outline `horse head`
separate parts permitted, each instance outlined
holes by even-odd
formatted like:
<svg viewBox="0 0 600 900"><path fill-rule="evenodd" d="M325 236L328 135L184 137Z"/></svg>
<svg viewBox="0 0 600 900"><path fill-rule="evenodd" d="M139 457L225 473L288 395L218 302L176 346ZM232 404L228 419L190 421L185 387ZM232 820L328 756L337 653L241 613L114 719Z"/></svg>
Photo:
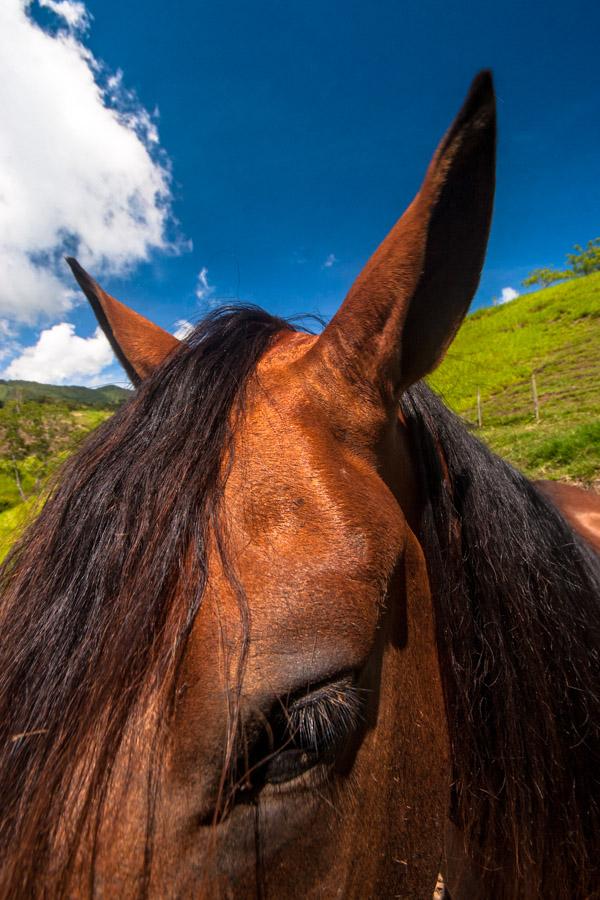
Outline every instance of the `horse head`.
<svg viewBox="0 0 600 900"><path fill-rule="evenodd" d="M485 72L476 79L461 111L438 147L415 199L371 258L329 325L317 336L262 322L258 313L232 313L182 343L105 293L73 260L69 262L115 352L148 404L177 376L178 366L225 351L210 342L216 333L230 337L229 359L232 399L220 427L205 426L204 440L213 442L212 473L185 471L212 495L188 545L179 550L177 583L170 586L174 605L188 610L189 627L178 659L168 675L169 692L157 689L133 729L127 721L95 835L94 876L103 893L131 893L141 877L156 896L426 896L433 888L440 863L452 775L434 615L425 557L416 534L420 492L399 401L406 390L438 365L466 313L481 275L494 193L495 108L491 77ZM226 381L205 365L201 373L207 380L188 401L202 418L212 395ZM79 869L85 882L91 862L85 846L78 846ZM253 341L260 345L241 376L237 363ZM159 534L148 570L162 565ZM153 784L151 837L148 828L149 782ZM178 510L175 494L165 491L163 502ZM158 762L150 751L158 741L165 741Z"/></svg>

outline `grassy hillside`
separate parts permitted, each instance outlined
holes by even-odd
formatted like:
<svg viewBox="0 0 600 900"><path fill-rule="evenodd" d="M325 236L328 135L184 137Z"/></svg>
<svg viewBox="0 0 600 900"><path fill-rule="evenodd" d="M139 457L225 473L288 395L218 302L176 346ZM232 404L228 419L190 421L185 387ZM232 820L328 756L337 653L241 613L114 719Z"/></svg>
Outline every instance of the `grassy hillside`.
<svg viewBox="0 0 600 900"><path fill-rule="evenodd" d="M97 389L44 385L32 382L12 382L0 381L0 559L4 554L15 533L21 528L48 480L65 458L74 451L87 434L110 416L130 392L113 385Z"/></svg>
<svg viewBox="0 0 600 900"><path fill-rule="evenodd" d="M27 523L28 519L32 512L34 501L30 500L14 507L6 510L0 514L0 561L4 558L15 538Z"/></svg>
<svg viewBox="0 0 600 900"><path fill-rule="evenodd" d="M443 364L430 379L430 383L443 397L448 405L473 424L477 423L476 396L479 388L481 400L482 428L477 432L494 450L533 477L566 478L590 483L600 479L600 272L520 297L505 305L478 311L466 319ZM535 375L539 402L540 421L535 423L531 381L532 371Z"/></svg>
<svg viewBox="0 0 600 900"><path fill-rule="evenodd" d="M75 450L79 443L89 432L112 414L115 408L103 409L85 407L77 409L55 402L49 404L30 401L8 401L0 409L0 512L11 508L39 491L47 478L67 455Z"/></svg>

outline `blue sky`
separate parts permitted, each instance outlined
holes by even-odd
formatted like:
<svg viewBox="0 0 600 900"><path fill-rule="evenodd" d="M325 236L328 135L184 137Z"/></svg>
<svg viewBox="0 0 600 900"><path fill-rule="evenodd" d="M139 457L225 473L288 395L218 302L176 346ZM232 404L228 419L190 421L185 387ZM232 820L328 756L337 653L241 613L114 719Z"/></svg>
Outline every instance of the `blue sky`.
<svg viewBox="0 0 600 900"><path fill-rule="evenodd" d="M123 88L116 104L130 104L153 115L159 141L145 133L144 142L171 179L161 240L149 239L143 251L132 250L123 264L97 261L107 289L171 331L178 319L196 320L210 301L233 298L255 302L280 315L312 312L331 316L367 257L411 200L437 142L460 105L474 74L483 66L493 69L498 99L499 144L496 206L486 265L474 306L488 305L506 286L522 291L521 280L541 264L561 266L572 245L600 235L600 69L597 46L600 23L600 4L576 2L411 2L226 2L85 0L89 24L74 36L103 65L101 80L120 70ZM89 311L69 298L61 308L38 309L26 323L4 312L11 343L4 365L38 340L41 331L59 322L72 325L70 334L89 339L96 327ZM28 13L53 34L65 23L59 0L44 0L42 7L31 6ZM106 380L118 371L107 364L98 374L67 380ZM210 288L197 300L200 271Z"/></svg>

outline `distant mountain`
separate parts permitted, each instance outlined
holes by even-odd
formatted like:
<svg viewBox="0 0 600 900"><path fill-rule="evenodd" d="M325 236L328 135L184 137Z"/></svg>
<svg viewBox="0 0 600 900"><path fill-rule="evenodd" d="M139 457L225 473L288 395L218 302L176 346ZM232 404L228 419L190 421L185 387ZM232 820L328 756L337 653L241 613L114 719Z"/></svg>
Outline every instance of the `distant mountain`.
<svg viewBox="0 0 600 900"><path fill-rule="evenodd" d="M65 404L73 408L82 406L100 409L116 409L119 405L132 396L132 390L111 384L97 388L91 388L80 386L59 386L19 380L9 381L0 379L0 403L18 399L24 402L32 400L41 403L56 403Z"/></svg>

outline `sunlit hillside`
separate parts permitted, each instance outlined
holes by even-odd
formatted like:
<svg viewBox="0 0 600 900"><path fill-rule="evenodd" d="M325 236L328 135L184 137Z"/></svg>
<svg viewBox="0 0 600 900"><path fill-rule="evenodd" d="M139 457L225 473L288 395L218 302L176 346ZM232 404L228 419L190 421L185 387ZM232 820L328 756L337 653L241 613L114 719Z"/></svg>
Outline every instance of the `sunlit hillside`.
<svg viewBox="0 0 600 900"><path fill-rule="evenodd" d="M0 381L0 557L7 548L13 536L36 506L35 500L43 493L45 485L64 459L73 452L88 433L109 417L130 392L114 385L96 389L38 384L34 382Z"/></svg>
<svg viewBox="0 0 600 900"><path fill-rule="evenodd" d="M467 318L442 365L430 379L431 385L441 394L448 405L476 427L478 422L477 393L479 389L482 428L476 431L493 449L533 477L566 478L591 483L600 479L600 272L525 295L505 305L480 310ZM535 420L534 388L537 394L539 422Z"/></svg>

